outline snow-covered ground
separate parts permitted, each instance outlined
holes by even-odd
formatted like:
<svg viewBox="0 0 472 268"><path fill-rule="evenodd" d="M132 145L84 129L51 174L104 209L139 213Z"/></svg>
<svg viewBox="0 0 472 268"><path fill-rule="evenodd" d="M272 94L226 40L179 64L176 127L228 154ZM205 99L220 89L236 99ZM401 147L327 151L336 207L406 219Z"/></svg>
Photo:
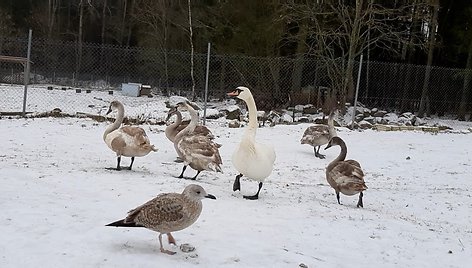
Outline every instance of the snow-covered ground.
<svg viewBox="0 0 472 268"><path fill-rule="evenodd" d="M280 125L258 129L257 141L274 144L277 155L274 172L266 181L258 201L243 200L242 194L253 194L257 189L256 181L241 180L242 192L232 192L232 185L236 172L231 163L231 155L243 134L244 129L229 129L222 120L207 121L221 147L224 173L201 172L197 182L218 200L203 200L203 211L198 221L187 229L174 233L178 244L189 243L197 248L195 252L184 253L165 242L166 248L178 251L174 257L160 253L157 233L144 229L104 227L108 223L123 218L127 211L164 192L181 192L190 181L174 178L181 172L182 164L173 162L177 153L163 133L165 126L142 125L159 151L136 160L132 171L111 171L104 168L116 166L116 158L101 139L108 122L99 123L85 118L50 118L8 119L4 117L0 122L0 206L2 214L0 228L0 267L297 267L302 263L309 267L465 267L472 261L472 182L470 175L472 168L472 134L465 134L471 123L448 121L459 132L434 134L414 131L381 132L372 130L354 131L338 127L338 133L348 144L348 158L357 160L362 164L368 189L364 194L364 209L356 208L357 197L341 196L342 205L338 205L333 191L325 181L325 166L339 154L339 146L326 150L326 159L321 160L314 157L312 148L299 142L303 131L311 124ZM153 107L158 114L166 111L163 98L155 97ZM118 96L104 94L96 100L104 103ZM65 104L76 101L77 96L90 96L72 93L73 99L64 99ZM133 102L124 103L127 110L133 109ZM129 158L123 158L122 165L129 165ZM188 169L186 174L192 176L194 171Z"/></svg>

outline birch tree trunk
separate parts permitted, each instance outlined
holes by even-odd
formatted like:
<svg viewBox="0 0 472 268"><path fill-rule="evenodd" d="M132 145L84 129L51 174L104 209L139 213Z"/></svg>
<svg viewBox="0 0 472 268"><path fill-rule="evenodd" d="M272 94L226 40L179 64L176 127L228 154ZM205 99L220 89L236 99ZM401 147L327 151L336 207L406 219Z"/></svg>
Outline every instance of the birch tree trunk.
<svg viewBox="0 0 472 268"><path fill-rule="evenodd" d="M52 37L54 26L56 19L57 10L60 2L60 0L49 0L48 3L48 33L47 35L49 39Z"/></svg>
<svg viewBox="0 0 472 268"><path fill-rule="evenodd" d="M101 37L101 41L102 47L105 43L105 39L106 27L106 14L107 4L107 0L103 0L102 16L102 20Z"/></svg>
<svg viewBox="0 0 472 268"><path fill-rule="evenodd" d="M439 0L434 0L433 5L432 3L433 12L432 18L429 24L429 32L428 55L426 68L421 97L419 110L417 116L422 117L430 112L426 108L429 103L428 96L429 92L428 87L429 89L429 83L431 71L431 67L433 59L433 54L436 42L437 21L438 15L439 4Z"/></svg>
<svg viewBox="0 0 472 268"><path fill-rule="evenodd" d="M120 29L119 38L119 42L121 46L123 43L124 34L126 22L127 6L127 0L123 0L123 10L121 22Z"/></svg>
<svg viewBox="0 0 472 268"><path fill-rule="evenodd" d="M79 7L79 25L77 49L77 53L76 70L75 72L76 76L78 75L80 70L82 58L83 40L82 42L83 36L83 26L84 0L80 0Z"/></svg>
<svg viewBox="0 0 472 268"><path fill-rule="evenodd" d="M352 28L350 35L351 35L350 40L348 51L348 55L347 62L345 78L345 83L343 86L343 96L345 96L346 100L354 104L354 83L353 79L354 63L354 58L356 57L356 53L359 40L360 24L361 16L361 12L363 5L363 0L356 0L356 7L354 20Z"/></svg>
<svg viewBox="0 0 472 268"><path fill-rule="evenodd" d="M128 25L128 29L126 45L128 47L130 46L132 31L132 25ZM135 0L132 0L130 6L130 12L131 16L133 16L135 8Z"/></svg>
<svg viewBox="0 0 472 268"><path fill-rule="evenodd" d="M191 6L191 0L188 0L188 10L189 30L189 38L191 49L191 67L190 72L192 83L192 99L194 102L196 98L195 91L195 87L194 68L194 54L193 35L192 19Z"/></svg>

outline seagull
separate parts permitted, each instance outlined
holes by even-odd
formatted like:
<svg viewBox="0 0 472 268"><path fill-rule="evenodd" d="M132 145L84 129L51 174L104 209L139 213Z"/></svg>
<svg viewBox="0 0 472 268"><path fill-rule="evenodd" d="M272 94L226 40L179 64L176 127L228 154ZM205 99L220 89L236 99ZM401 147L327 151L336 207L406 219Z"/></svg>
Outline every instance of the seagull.
<svg viewBox="0 0 472 268"><path fill-rule="evenodd" d="M181 194L177 193L162 193L153 199L136 208L129 211L126 218L108 224L105 226L126 227L143 227L159 233L160 252L172 255L177 253L163 248L162 235L166 234L168 238L168 243L176 245L176 241L170 232L180 231L190 226L197 220L201 213L202 209L202 204L201 200L205 198L216 199L214 195L208 194L201 186L194 184L189 184Z"/></svg>

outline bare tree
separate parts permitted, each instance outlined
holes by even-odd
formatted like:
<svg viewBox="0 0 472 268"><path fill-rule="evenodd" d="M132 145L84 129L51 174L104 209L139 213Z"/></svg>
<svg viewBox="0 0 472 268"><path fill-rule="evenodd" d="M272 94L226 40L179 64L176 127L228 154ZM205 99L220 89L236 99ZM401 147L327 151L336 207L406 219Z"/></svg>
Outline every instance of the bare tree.
<svg viewBox="0 0 472 268"><path fill-rule="evenodd" d="M355 59L368 48L376 48L399 54L402 47L409 43L418 46L424 45L424 39L421 32L414 32L408 26L408 19L411 19L412 1L400 1L388 4L380 1L369 1L365 0L347 1L343 0L333 1L307 1L303 2L292 0L283 5L281 18L287 21L295 21L300 25L306 25L308 30L307 39L302 38L307 44L308 49L307 53L314 55L321 60L327 71L332 90L329 95L338 95L344 103L347 101L352 102L354 97L354 82L353 75L355 64Z"/></svg>
<svg viewBox="0 0 472 268"><path fill-rule="evenodd" d="M194 49L193 38L193 34L192 17L191 0L188 0L188 13L189 33L189 40L191 51L191 56L190 54L191 60L190 72L192 83L192 98L194 101L196 97L195 92L195 87L194 68Z"/></svg>
<svg viewBox="0 0 472 268"><path fill-rule="evenodd" d="M164 55L164 67L165 83L167 94L169 94L169 86L168 82L169 78L169 67L168 58L169 40L170 36L169 34L171 25L173 25L172 18L169 13L172 8L172 0L157 0L153 1L143 0L137 0L135 7L136 11L134 19L146 25L148 30L146 33L152 37L152 41L158 44L158 47Z"/></svg>
<svg viewBox="0 0 472 268"><path fill-rule="evenodd" d="M108 8L107 4L107 0L103 0L102 13L101 11L102 20L101 37L101 41L102 47L105 43L106 25L107 12Z"/></svg>
<svg viewBox="0 0 472 268"><path fill-rule="evenodd" d="M76 72L74 73L78 74L81 66L82 59L83 39L83 24L84 18L83 20L84 12L84 7L85 3L83 2L86 0L80 0L79 5L79 26L77 42L77 53L76 68Z"/></svg>
<svg viewBox="0 0 472 268"><path fill-rule="evenodd" d="M122 3L123 6L122 11L122 16L120 25L119 38L119 43L122 44L124 35L125 28L126 22L126 17L128 10L127 0L123 0Z"/></svg>
<svg viewBox="0 0 472 268"><path fill-rule="evenodd" d="M422 90L420 105L418 113L418 116L422 117L429 112L427 108L429 105L429 95L428 97L429 89L428 91L432 64L433 58L433 54L436 44L437 37L436 36L437 32L438 20L439 4L439 0L432 0L431 13L432 13L431 20L426 24L428 37L428 53L426 69Z"/></svg>
<svg viewBox="0 0 472 268"><path fill-rule="evenodd" d="M4 10L0 7L0 36L2 36L2 37L10 35L12 33L14 24L13 24L10 13ZM3 42L0 42L0 46L1 44ZM0 50L1 52L1 48Z"/></svg>
<svg viewBox="0 0 472 268"><path fill-rule="evenodd" d="M470 90L472 75L472 38L470 42L469 40L468 55L466 65L466 69L462 72L464 72L464 79L461 97L461 99L458 111L458 119L462 121L466 119L465 116L467 109L467 105L470 94ZM469 28L469 36L471 36L472 34L472 28ZM468 120L472 121L472 114Z"/></svg>
<svg viewBox="0 0 472 268"><path fill-rule="evenodd" d="M77 55L76 68L76 75L78 75L82 64L83 41L83 31L84 33L83 27L85 18L83 17L85 16L84 12L88 7L90 12L91 11L95 11L95 10L92 4L91 0L80 0L79 5L79 23L77 39L77 52L76 57Z"/></svg>
<svg viewBox="0 0 472 268"><path fill-rule="evenodd" d="M48 0L48 28L47 37L51 39L54 28L54 25L56 21L56 17L58 9L60 4L60 0Z"/></svg>

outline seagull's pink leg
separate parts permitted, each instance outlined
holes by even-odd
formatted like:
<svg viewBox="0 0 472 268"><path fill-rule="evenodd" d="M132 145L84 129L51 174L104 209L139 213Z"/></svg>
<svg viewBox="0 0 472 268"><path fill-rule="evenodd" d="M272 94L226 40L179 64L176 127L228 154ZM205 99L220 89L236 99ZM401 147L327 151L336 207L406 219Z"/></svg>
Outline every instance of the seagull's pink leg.
<svg viewBox="0 0 472 268"><path fill-rule="evenodd" d="M163 248L162 241L162 234L159 234L158 239L159 237L160 247L160 251L163 253L167 254L172 255L176 254L176 252L170 251Z"/></svg>
<svg viewBox="0 0 472 268"><path fill-rule="evenodd" d="M176 242L174 238L171 233L167 233L168 241L169 244L173 244L176 245Z"/></svg>

